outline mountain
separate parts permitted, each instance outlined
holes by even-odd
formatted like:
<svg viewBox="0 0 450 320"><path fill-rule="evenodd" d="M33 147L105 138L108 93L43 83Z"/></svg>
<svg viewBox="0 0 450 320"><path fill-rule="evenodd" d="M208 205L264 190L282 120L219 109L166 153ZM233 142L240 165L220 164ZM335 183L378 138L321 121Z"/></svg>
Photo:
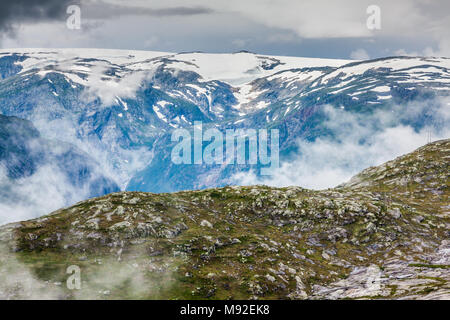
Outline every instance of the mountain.
<svg viewBox="0 0 450 320"><path fill-rule="evenodd" d="M17 118L0 115L0 221L3 223L25 218L20 212L16 212L16 204L21 203L23 207L29 207L35 217L44 214L47 209L45 202L57 202L53 204L62 206L68 203L74 203L85 198L99 196L120 190L115 182L101 173L100 165L82 151L67 143L43 138L30 121Z"/></svg>
<svg viewBox="0 0 450 320"><path fill-rule="evenodd" d="M358 144L373 143L370 139L384 130L404 126L416 132L433 131L434 137L448 138L449 117L446 111L450 89L450 58L394 57L365 61L268 56L245 52L231 54L179 53L90 49L14 49L0 51L0 114L31 120L44 137L71 143L95 158L107 172L113 173L122 190L136 191L165 192L240 184L236 176L253 172L260 178L263 164L223 165L177 165L172 162L171 152L176 143L171 140L172 131L183 128L192 131L195 121L201 121L204 129L215 128L224 133L228 129L279 129L281 166L305 155L298 141L313 143L318 140L341 141L340 132L350 124L338 122L350 118L356 118L360 127L370 128L371 132L348 128L350 132L360 134L355 140ZM365 162L352 168L352 174L364 168ZM377 164L375 159L368 159L368 164Z"/></svg>
<svg viewBox="0 0 450 320"><path fill-rule="evenodd" d="M39 297L69 299L149 299L153 298L186 299L449 299L450 264L449 175L450 139L435 142L380 166L366 169L346 183L333 189L314 191L298 187L274 188L265 186L233 187L163 194L135 192L120 192L82 202L38 219L16 223L0 227L0 297L10 299ZM65 270L81 270L81 290L67 290L65 283L69 276Z"/></svg>

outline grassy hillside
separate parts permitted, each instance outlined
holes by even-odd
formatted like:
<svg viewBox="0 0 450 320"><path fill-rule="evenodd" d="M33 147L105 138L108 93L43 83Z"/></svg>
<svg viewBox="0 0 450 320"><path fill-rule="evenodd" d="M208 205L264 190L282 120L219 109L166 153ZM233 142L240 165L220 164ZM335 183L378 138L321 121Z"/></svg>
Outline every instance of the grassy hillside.
<svg viewBox="0 0 450 320"><path fill-rule="evenodd" d="M450 298L450 228L449 175L450 139L431 144L380 166L365 170L347 183L333 189L313 191L297 187L273 188L264 186L236 187L165 194L130 192L116 193L82 202L38 219L0 227L0 298L125 299L269 299L419 298L424 299ZM67 268L71 265L80 266L82 283L80 291L66 288Z"/></svg>

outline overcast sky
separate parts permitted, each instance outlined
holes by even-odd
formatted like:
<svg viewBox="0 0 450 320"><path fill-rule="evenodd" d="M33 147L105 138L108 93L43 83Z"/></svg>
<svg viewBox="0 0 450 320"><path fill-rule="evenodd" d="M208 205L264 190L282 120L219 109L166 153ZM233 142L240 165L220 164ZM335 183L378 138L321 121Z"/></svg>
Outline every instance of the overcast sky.
<svg viewBox="0 0 450 320"><path fill-rule="evenodd" d="M232 52L246 50L263 54L362 59L396 55L450 56L450 1L446 0L326 0L112 0L9 0L0 2L0 48L36 47L47 48L78 47L134 49L176 52L196 51L213 52ZM81 29L71 29L67 27L68 5L79 5L81 12ZM380 7L380 29L369 30L366 20L372 18L372 11L368 14L367 9L371 4Z"/></svg>

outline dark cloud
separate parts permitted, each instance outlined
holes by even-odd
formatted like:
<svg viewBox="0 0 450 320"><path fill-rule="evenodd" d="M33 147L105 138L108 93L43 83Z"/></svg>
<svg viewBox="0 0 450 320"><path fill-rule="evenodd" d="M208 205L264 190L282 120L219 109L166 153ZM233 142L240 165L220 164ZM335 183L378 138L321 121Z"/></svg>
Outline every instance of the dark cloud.
<svg viewBox="0 0 450 320"><path fill-rule="evenodd" d="M117 5L101 1L79 0L0 0L0 31L6 33L13 33L15 27L23 23L29 23L56 20L64 21L68 17L67 10L68 6L73 5L80 5L82 17L87 20L92 19L106 19L129 15L143 15L159 17L176 16L188 16L212 13L214 10L203 7L187 7L183 6L167 8L162 8L154 9L150 7L139 7L124 5Z"/></svg>
<svg viewBox="0 0 450 320"><path fill-rule="evenodd" d="M101 1L96 2L84 2L82 9L82 14L85 19L105 19L129 15L139 15L159 17L178 16L189 16L213 13L214 10L204 7L187 7L183 6L166 8L160 8L154 9L150 7L142 7L119 5L112 4Z"/></svg>
<svg viewBox="0 0 450 320"><path fill-rule="evenodd" d="M0 31L5 32L10 32L13 30L13 26L26 22L47 21L47 20L64 19L67 15L66 11L68 6L72 4L79 4L79 1L69 0L0 0Z"/></svg>

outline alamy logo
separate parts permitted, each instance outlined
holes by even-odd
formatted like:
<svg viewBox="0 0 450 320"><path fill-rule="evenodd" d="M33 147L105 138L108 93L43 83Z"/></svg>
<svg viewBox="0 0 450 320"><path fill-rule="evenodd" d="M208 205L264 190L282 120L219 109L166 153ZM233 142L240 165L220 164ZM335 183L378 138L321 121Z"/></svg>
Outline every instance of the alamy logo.
<svg viewBox="0 0 450 320"><path fill-rule="evenodd" d="M66 273L71 275L68 278L66 282L67 288L70 290L80 290L81 288L81 270L79 266L75 265L72 265L67 268Z"/></svg>
<svg viewBox="0 0 450 320"><path fill-rule="evenodd" d="M225 130L225 140L223 133L216 128L209 128L203 132L202 122L194 122L193 137L188 129L177 129L172 132L172 142L178 142L172 150L171 157L172 162L176 164L192 164L196 165L209 164L221 164L229 165L238 164L261 165L261 175L271 175L274 169L279 168L279 130L275 129L270 130L270 145L269 142L269 134L268 130L264 129L257 130L253 129L229 129ZM204 146L204 142L209 143Z"/></svg>
<svg viewBox="0 0 450 320"><path fill-rule="evenodd" d="M366 12L369 16L366 21L366 25L369 30L380 30L381 28L381 9L379 6L375 5L370 5L369 7L368 5Z"/></svg>
<svg viewBox="0 0 450 320"><path fill-rule="evenodd" d="M66 13L70 15L67 19L66 22L67 28L68 28L72 30L77 30L81 29L81 8L77 5L71 5L67 7Z"/></svg>

